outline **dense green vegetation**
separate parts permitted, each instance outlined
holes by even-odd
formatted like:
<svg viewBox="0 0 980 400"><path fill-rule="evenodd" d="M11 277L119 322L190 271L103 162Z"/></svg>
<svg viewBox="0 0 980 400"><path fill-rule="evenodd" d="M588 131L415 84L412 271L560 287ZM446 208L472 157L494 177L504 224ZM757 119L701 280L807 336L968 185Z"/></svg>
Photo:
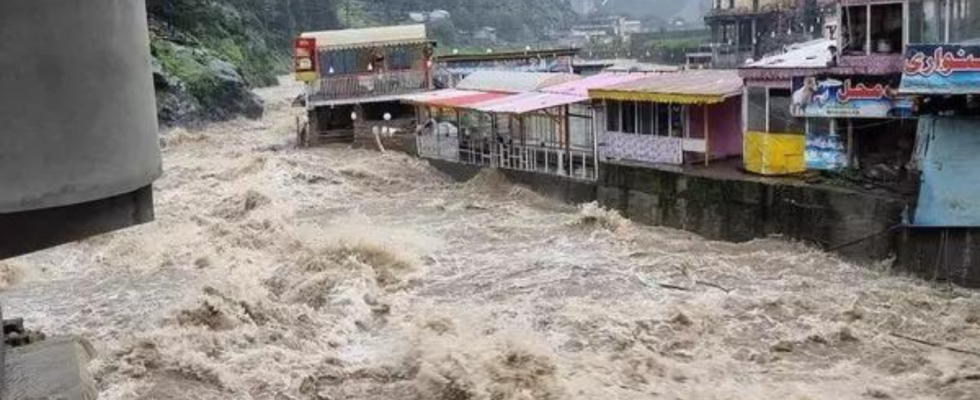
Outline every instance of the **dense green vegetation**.
<svg viewBox="0 0 980 400"><path fill-rule="evenodd" d="M705 0L609 0L603 8L602 11L613 14L620 14L627 15L637 19L644 19L652 17L663 18L665 19L674 16L680 16L685 18L692 22L700 17L704 11L710 8L711 1Z"/></svg>
<svg viewBox="0 0 980 400"><path fill-rule="evenodd" d="M450 45L469 43L469 35L455 35L449 34L453 29L464 33L473 32L484 27L495 27L499 39L505 42L518 43L533 43L543 40L549 31L568 25L574 16L566 0L369 0L349 0L355 3L360 3L360 7L370 19L382 23L392 23L405 22L409 12L430 12L434 10L445 10L451 14L450 25L448 30L444 22L437 23L433 36ZM345 21L344 4L345 0L341 0L340 20Z"/></svg>
<svg viewBox="0 0 980 400"><path fill-rule="evenodd" d="M231 118L237 115L261 116L261 104L249 91L250 87L274 84L277 76L288 71L290 42L296 33L306 30L339 28L334 2L328 0L146 0L151 33L151 48L157 69L155 75L159 115L163 124L170 125Z"/></svg>
<svg viewBox="0 0 980 400"><path fill-rule="evenodd" d="M273 84L276 75L285 71L290 40L297 32L313 27L339 28L332 2L311 0L148 0L147 7L151 22L152 38L154 42L170 42L185 46L205 49L218 57L239 67L246 80L253 85ZM165 66L172 66L180 60L163 61ZM169 54L154 54L160 58Z"/></svg>
<svg viewBox="0 0 980 400"><path fill-rule="evenodd" d="M467 34L486 26L495 28L503 46L521 47L541 41L549 31L567 24L573 18L566 0L212 0L146 0L150 22L152 51L157 69L156 78L161 121L166 124L178 124L184 120L219 119L229 118L260 106L256 99L249 99L248 87L273 84L278 75L288 72L290 43L299 32L404 23L409 22L409 12L429 13L435 10L449 10L452 18L429 24L431 35L444 44L464 48L472 44Z"/></svg>

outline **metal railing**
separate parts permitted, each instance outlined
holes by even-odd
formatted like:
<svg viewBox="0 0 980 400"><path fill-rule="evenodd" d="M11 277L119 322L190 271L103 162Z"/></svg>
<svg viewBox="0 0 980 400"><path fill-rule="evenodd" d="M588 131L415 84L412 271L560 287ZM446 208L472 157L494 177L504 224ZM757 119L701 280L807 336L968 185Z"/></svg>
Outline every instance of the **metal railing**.
<svg viewBox="0 0 980 400"><path fill-rule="evenodd" d="M419 155L424 158L439 159L472 165L564 176L584 180L596 180L598 169L595 149L575 148L568 149L555 145L541 145L510 143L503 143L481 139L460 139L454 136L438 135L423 133L417 137L418 143Z"/></svg>
<svg viewBox="0 0 980 400"><path fill-rule="evenodd" d="M323 76L314 83L314 89L309 97L314 102L407 94L427 90L429 86L428 75L425 70L412 69L410 70L388 71L383 72L332 76Z"/></svg>

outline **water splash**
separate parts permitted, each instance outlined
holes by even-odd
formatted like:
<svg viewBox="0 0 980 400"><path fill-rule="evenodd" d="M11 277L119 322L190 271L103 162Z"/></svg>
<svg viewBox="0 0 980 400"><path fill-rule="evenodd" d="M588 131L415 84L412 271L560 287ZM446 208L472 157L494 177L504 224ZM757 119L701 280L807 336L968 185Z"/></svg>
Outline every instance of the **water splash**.
<svg viewBox="0 0 980 400"><path fill-rule="evenodd" d="M108 399L589 399L603 398L800 399L884 398L966 400L980 394L980 364L966 356L896 339L887 333L896 332L965 348L980 348L980 298L974 290L949 290L850 263L799 243L773 238L738 244L709 241L683 231L636 225L595 204L567 208L510 182L498 171L485 171L468 183L458 185L420 160L393 153L382 154L340 146L305 150L290 148L297 111L287 105L298 88L279 87L263 92L271 106L264 121L232 121L193 132L178 132L164 151L167 171L157 185L157 222L10 261L25 279L11 280L0 294L7 312L51 333L80 333L90 338L100 353L92 366L103 398Z"/></svg>

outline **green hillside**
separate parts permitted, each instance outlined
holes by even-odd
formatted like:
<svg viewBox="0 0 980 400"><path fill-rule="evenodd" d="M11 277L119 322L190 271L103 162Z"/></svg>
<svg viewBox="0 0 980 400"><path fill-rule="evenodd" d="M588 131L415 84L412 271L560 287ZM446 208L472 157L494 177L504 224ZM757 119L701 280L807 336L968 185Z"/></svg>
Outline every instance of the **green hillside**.
<svg viewBox="0 0 980 400"><path fill-rule="evenodd" d="M320 0L146 0L151 32L151 46L154 62L159 116L162 125L182 125L211 120L222 120L241 116L261 116L262 105L250 92L250 87L274 84L277 76L288 71L290 42L297 32L309 29L340 28L333 2Z"/></svg>
<svg viewBox="0 0 980 400"><path fill-rule="evenodd" d="M249 92L250 87L273 84L277 76L288 72L290 40L302 31L407 23L411 12L428 13L435 10L447 10L452 17L429 28L443 44L464 47L469 44L468 35L455 32L472 32L486 26L496 28L502 46L522 46L541 42L550 30L568 25L574 16L564 0L147 0L161 120L164 125L178 125L200 121L229 119L241 115L261 115L261 105Z"/></svg>

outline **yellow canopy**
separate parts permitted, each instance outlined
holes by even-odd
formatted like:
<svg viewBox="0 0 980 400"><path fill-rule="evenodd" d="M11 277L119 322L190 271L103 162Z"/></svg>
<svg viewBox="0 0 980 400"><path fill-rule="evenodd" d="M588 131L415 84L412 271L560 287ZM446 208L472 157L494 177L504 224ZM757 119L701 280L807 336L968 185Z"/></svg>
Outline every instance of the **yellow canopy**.
<svg viewBox="0 0 980 400"><path fill-rule="evenodd" d="M735 70L686 70L681 72L652 74L645 78L606 87L589 90L589 98L596 99L627 101L643 101L665 103L696 104L711 104L720 103L729 97L741 95L744 83Z"/></svg>
<svg viewBox="0 0 980 400"><path fill-rule="evenodd" d="M689 104L714 104L723 102L726 97L719 95L678 94L668 93L633 92L601 89L603 90L593 90L589 92L591 98L598 99L624 101L640 101L662 103Z"/></svg>

